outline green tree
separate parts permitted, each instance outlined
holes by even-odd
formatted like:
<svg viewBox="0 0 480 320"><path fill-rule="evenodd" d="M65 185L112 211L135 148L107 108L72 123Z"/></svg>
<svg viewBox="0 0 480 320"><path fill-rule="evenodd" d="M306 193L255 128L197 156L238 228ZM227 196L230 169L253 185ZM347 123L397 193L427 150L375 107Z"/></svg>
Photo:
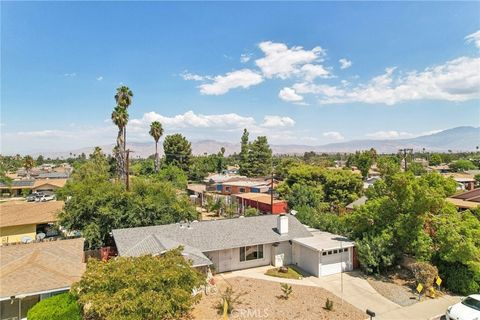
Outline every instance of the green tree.
<svg viewBox="0 0 480 320"><path fill-rule="evenodd" d="M393 234L387 231L385 231L376 236L369 236L357 242L358 256L360 262L362 266L368 273L375 272L379 274L381 270L390 267L394 262L395 256L392 252L392 240Z"/></svg>
<svg viewBox="0 0 480 320"><path fill-rule="evenodd" d="M438 154L432 154L429 159L429 165L434 166L440 165L442 162L442 157Z"/></svg>
<svg viewBox="0 0 480 320"><path fill-rule="evenodd" d="M42 300L36 304L28 311L27 318L33 320L83 320L81 309L76 300L70 293L64 293Z"/></svg>
<svg viewBox="0 0 480 320"><path fill-rule="evenodd" d="M176 166L172 165L169 165L165 166L159 171L157 176L160 180L165 182L165 181L169 182L178 189L183 190L186 188L188 180L186 173L180 168Z"/></svg>
<svg viewBox="0 0 480 320"><path fill-rule="evenodd" d="M383 157L379 157L377 161L377 167L382 177L385 178L390 177L399 172L400 172L400 164L397 157L389 156L385 156Z"/></svg>
<svg viewBox="0 0 480 320"><path fill-rule="evenodd" d="M272 151L268 143L267 137L263 136L259 136L257 139L252 142L249 148L250 150L248 158L249 168L249 176L265 176L271 174L272 170Z"/></svg>
<svg viewBox="0 0 480 320"><path fill-rule="evenodd" d="M249 163L249 133L245 127L241 138L241 142L240 161L240 168L239 173L242 175L248 175L250 174Z"/></svg>
<svg viewBox="0 0 480 320"><path fill-rule="evenodd" d="M201 296L193 296L192 291L205 283L205 276L191 267L190 263L181 255L182 247L174 250L168 251L160 257L148 255L134 258L120 257L106 262L90 259L87 265L87 269L79 282L73 285L71 290L77 297L84 310L85 317L89 319L122 320L186 319L195 304L200 300Z"/></svg>
<svg viewBox="0 0 480 320"><path fill-rule="evenodd" d="M408 171L413 173L415 176L419 176L424 174L427 172L425 168L424 168L422 164L415 162L413 162L408 165Z"/></svg>
<svg viewBox="0 0 480 320"><path fill-rule="evenodd" d="M163 134L163 128L160 122L158 121L153 121L150 126L150 129L149 134L154 138L155 144L155 168L155 172L158 172L159 168L158 144L158 142L160 138Z"/></svg>
<svg viewBox="0 0 480 320"><path fill-rule="evenodd" d="M472 170L476 169L476 166L469 160L464 159L460 159L453 162L449 165L450 169L456 172L463 172L468 170Z"/></svg>
<svg viewBox="0 0 480 320"><path fill-rule="evenodd" d="M165 163L168 165L173 165L177 166L183 170L187 172L191 163L192 153L191 144L185 137L180 134L175 134L166 136L163 144L165 156Z"/></svg>
<svg viewBox="0 0 480 320"><path fill-rule="evenodd" d="M41 165L44 164L44 159L43 155L39 155L36 160L37 165Z"/></svg>

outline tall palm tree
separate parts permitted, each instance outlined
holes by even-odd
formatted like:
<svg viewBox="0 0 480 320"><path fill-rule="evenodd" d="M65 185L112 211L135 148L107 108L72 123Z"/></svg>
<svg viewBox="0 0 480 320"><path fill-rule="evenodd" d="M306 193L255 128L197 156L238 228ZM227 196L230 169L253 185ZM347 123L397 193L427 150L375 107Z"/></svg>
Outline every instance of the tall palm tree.
<svg viewBox="0 0 480 320"><path fill-rule="evenodd" d="M117 105L112 113L111 118L113 123L118 127L117 144L114 150L117 163L117 173L120 179L124 179L126 174L125 157L125 143L124 137L125 139L124 131L127 124L129 116L126 107L120 106L122 105Z"/></svg>
<svg viewBox="0 0 480 320"><path fill-rule="evenodd" d="M30 155L26 155L24 159L24 166L26 173L27 179L31 178L30 177L30 172L33 167L34 167L35 163L33 159Z"/></svg>
<svg viewBox="0 0 480 320"><path fill-rule="evenodd" d="M160 122L158 121L153 121L150 126L150 129L149 134L154 138L155 142L155 172L158 172L159 168L158 149L158 142L160 138L163 134L163 128Z"/></svg>
<svg viewBox="0 0 480 320"><path fill-rule="evenodd" d="M133 92L128 88L130 87L125 86L121 85L123 86L117 88L117 91L114 97L116 101L117 105L123 107L128 111L128 107L131 105L133 96ZM124 144L123 148L126 150L126 127L125 125L123 132L124 136L123 140Z"/></svg>

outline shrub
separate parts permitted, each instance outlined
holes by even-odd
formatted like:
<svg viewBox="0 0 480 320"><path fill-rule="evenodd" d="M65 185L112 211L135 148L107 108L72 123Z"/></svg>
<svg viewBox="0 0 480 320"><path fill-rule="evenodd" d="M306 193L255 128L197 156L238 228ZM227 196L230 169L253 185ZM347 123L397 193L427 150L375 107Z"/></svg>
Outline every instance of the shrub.
<svg viewBox="0 0 480 320"><path fill-rule="evenodd" d="M227 307L227 314L231 314L235 309L236 305L241 303L240 299L243 294L244 293L241 293L235 294L234 290L230 287L227 287L225 291L221 294L221 298L220 300L215 307L217 310L218 314L223 314L224 310L224 306L226 303Z"/></svg>
<svg viewBox="0 0 480 320"><path fill-rule="evenodd" d="M259 215L259 211L255 208L252 208L250 207L246 209L244 213L244 216L248 217L253 216L257 216Z"/></svg>
<svg viewBox="0 0 480 320"><path fill-rule="evenodd" d="M281 289L283 293L283 296L287 301L290 295L293 291L292 287L286 283L282 283L281 285Z"/></svg>
<svg viewBox="0 0 480 320"><path fill-rule="evenodd" d="M36 304L28 311L27 318L33 320L82 320L81 310L75 298L69 293L63 293L43 300Z"/></svg>
<svg viewBox="0 0 480 320"><path fill-rule="evenodd" d="M324 308L329 311L332 311L333 309L333 301L328 298L327 299L325 303L325 307Z"/></svg>
<svg viewBox="0 0 480 320"><path fill-rule="evenodd" d="M419 262L411 264L411 269L413 273L417 283L420 283L428 290L434 286L434 282L438 275L438 271L437 267L425 262Z"/></svg>
<svg viewBox="0 0 480 320"><path fill-rule="evenodd" d="M480 291L480 274L476 274L466 266L462 264L458 263L444 263L439 264L439 270L441 275L444 280L444 284L446 288L456 293L463 295L467 295L477 293Z"/></svg>

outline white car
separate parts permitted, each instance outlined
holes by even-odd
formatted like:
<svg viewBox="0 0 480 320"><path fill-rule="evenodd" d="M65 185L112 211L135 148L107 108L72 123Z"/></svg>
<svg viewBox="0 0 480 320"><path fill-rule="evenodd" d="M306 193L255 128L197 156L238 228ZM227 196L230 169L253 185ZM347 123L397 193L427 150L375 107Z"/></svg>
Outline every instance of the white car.
<svg viewBox="0 0 480 320"><path fill-rule="evenodd" d="M473 294L465 298L460 302L452 306L448 307L446 314L446 320L480 320L480 294Z"/></svg>
<svg viewBox="0 0 480 320"><path fill-rule="evenodd" d="M55 199L55 196L53 195L49 195L43 194L45 195L42 195L38 197L37 197L35 201L38 202L43 202L50 201Z"/></svg>

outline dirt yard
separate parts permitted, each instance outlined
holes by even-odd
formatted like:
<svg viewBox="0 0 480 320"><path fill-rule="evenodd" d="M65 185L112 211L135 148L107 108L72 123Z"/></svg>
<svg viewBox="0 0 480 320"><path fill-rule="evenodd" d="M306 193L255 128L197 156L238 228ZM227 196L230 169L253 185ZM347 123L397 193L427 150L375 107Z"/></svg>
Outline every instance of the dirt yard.
<svg viewBox="0 0 480 320"><path fill-rule="evenodd" d="M346 302L341 303L341 299L337 297L328 291L318 287L292 285L293 291L288 300L282 298L282 292L280 288L280 283L240 277L230 278L226 280L220 277L216 277L218 287L222 293L229 284L232 287L235 293L244 293L240 299L241 304L238 304L235 311L230 315L229 319L297 319L302 320L313 319L348 320L365 319L365 314L361 311ZM218 315L215 306L221 299L219 293L213 295L203 296L201 301L195 308L193 312L194 319L209 320L221 319L221 315ZM327 297L334 302L332 311L329 311L324 308Z"/></svg>

